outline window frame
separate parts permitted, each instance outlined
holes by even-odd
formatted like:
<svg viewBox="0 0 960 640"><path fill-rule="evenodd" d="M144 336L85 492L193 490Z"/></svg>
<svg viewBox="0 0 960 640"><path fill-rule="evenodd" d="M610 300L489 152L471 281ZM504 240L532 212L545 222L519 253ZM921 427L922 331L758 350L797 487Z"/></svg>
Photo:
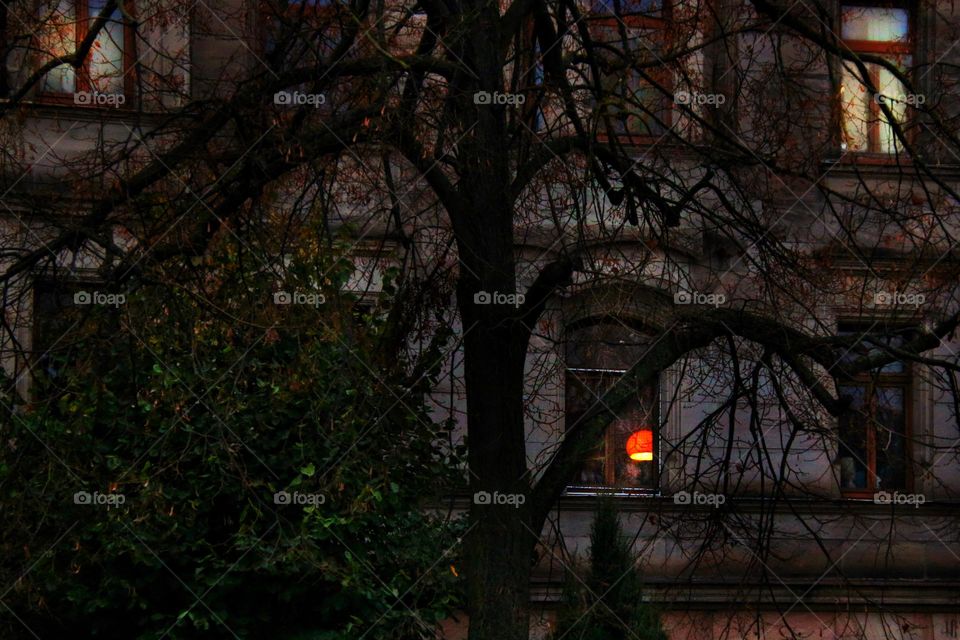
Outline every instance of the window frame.
<svg viewBox="0 0 960 640"><path fill-rule="evenodd" d="M132 100L135 91L136 47L136 32L133 22L126 16L135 17L132 7L124 7L126 14L118 6L116 10L119 14L123 25L123 72L122 76L123 94L126 100L122 105L112 106L108 109L129 109L133 107ZM67 104L78 107L100 109L105 108L95 104L81 104L76 102L75 95L82 92L93 92L91 80L90 65L94 50L95 41L80 67L74 69L75 75L75 85L73 93L44 90L43 86L44 78L40 79L40 87L37 91L37 96L42 103ZM77 49L89 32L92 20L97 16L90 14L90 0L67 0L73 3L75 14L73 52ZM105 32L102 28L100 34Z"/></svg>
<svg viewBox="0 0 960 640"><path fill-rule="evenodd" d="M619 25L623 25L624 29L645 30L652 32L652 41L661 46L666 46L669 42L668 29L673 17L673 2L669 0L662 0L660 15L656 17L640 13L627 13L615 14L612 1L597 0L590 3L587 12L586 20L591 39L596 43L598 34L605 30L611 30L619 35ZM609 135L605 126L600 127L596 135L597 141L606 144L614 141L619 144L633 146L648 146L655 143L670 131L674 120L673 105L669 95L673 93L674 83L674 74L667 68L655 68L645 71L652 79L667 90L667 94L658 99L662 102L660 111L662 115L655 115L665 131L661 134L628 132ZM608 6L610 11L598 12L594 10L598 2ZM599 83L603 86L604 78L598 78ZM656 86L649 84L651 89L659 91ZM650 109L656 114L657 109ZM644 116L631 116L635 118Z"/></svg>
<svg viewBox="0 0 960 640"><path fill-rule="evenodd" d="M662 425L660 399L662 388L662 375L658 375L656 379L651 385L653 393L653 404L652 411L654 415L651 425L654 431L654 458L648 463L653 465L653 481L651 487L637 487L621 486L617 484L615 459L617 444L612 422L605 429L599 445L602 449L603 484L594 484L575 482L568 483L564 491L565 496L591 496L612 494L623 496L658 496L661 492L660 474L662 469L661 446ZM603 375L620 378L628 370L578 367L566 367L564 385L565 393L564 420L564 434L576 421L570 421L570 394L571 382L587 389L599 403L602 393L589 382L602 380ZM631 462L631 464L648 464L644 462Z"/></svg>
<svg viewBox="0 0 960 640"><path fill-rule="evenodd" d="M903 370L898 372L887 372L875 370L860 373L838 384L838 391L843 388L858 387L864 389L864 397L869 409L865 426L865 436L866 460L860 460L866 465L866 487L844 488L842 480L842 469L837 476L842 497L849 499L870 499L879 491L913 491L914 486L913 441L913 403L914 383L911 363L898 360L903 365ZM877 442L878 426L876 418L876 407L875 394L878 388L896 388L901 390L903 400L904 480L904 488L877 487L878 474L877 461ZM840 449L843 445L843 416L837 419L838 454L838 464L840 457ZM840 331L851 329L855 332L863 333L862 340L869 335L864 328L840 322ZM856 411L851 408L847 411Z"/></svg>
<svg viewBox="0 0 960 640"><path fill-rule="evenodd" d="M864 54L888 58L902 56L915 57L917 49L917 13L916 6L906 0L840 0L837 5L836 33L840 35L840 46L857 55ZM842 38L844 7L877 8L901 9L905 11L907 16L907 42L895 41L859 40ZM892 162L908 153L906 148L898 148L889 152L881 150L881 119L885 117L882 110L874 97L867 100L869 116L866 148L861 150L843 149L842 144L845 138L846 117L842 92L838 90L837 116L838 148L843 153L856 157L864 157L876 161L887 161ZM880 86L879 69L874 66L868 66L870 83L879 90ZM841 59L838 79L841 90L848 64L853 65L852 61ZM903 131L906 142L912 142L912 133L904 128L905 120L897 123ZM862 83L858 68L856 81Z"/></svg>

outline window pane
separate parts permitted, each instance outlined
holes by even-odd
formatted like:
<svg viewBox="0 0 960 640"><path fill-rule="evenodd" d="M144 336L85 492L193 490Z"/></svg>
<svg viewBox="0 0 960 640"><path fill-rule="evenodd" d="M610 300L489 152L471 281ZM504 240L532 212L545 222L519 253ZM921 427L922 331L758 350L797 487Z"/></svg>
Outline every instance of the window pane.
<svg viewBox="0 0 960 640"><path fill-rule="evenodd" d="M566 338L566 363L570 369L599 369L624 371L632 367L646 352L650 343L650 335L627 326L621 322L612 319L571 331Z"/></svg>
<svg viewBox="0 0 960 640"><path fill-rule="evenodd" d="M908 13L905 9L881 7L844 6L841 11L842 31L842 38L850 40L883 41L898 41L905 42L908 38L909 30Z"/></svg>
<svg viewBox="0 0 960 640"><path fill-rule="evenodd" d="M566 393L566 428L569 429L575 425L581 416L597 402L597 397L594 392L604 388L608 382L601 376L593 376L584 372L572 372L567 376ZM603 486L607 484L604 474L604 464L605 452L604 439L600 438L589 455L586 463L582 466L573 482L578 485Z"/></svg>
<svg viewBox="0 0 960 640"><path fill-rule="evenodd" d="M637 71L627 70L611 78L603 83L611 101L606 112L611 118L615 133L634 135L662 135L666 128L662 125L664 96L654 87L647 83Z"/></svg>
<svg viewBox="0 0 960 640"><path fill-rule="evenodd" d="M616 486L634 488L656 488L657 478L657 436L658 426L656 385L650 385L639 390L636 396L619 415L620 417L610 427L612 436L607 445L611 448L608 452ZM631 460L627 451L627 440L639 429L650 429L654 431L654 459L650 461L639 461Z"/></svg>
<svg viewBox="0 0 960 640"><path fill-rule="evenodd" d="M45 53L54 56L60 56L72 53L75 49L76 41L76 19L73 2L69 0L62 0L41 8L41 15L45 20L44 26L40 35L41 47ZM72 93L76 90L75 71L70 65L62 65L45 74L42 83L42 92Z"/></svg>
<svg viewBox="0 0 960 640"><path fill-rule="evenodd" d="M878 88L894 118L893 122L902 123L906 120L906 90L903 84L888 70L877 66L879 83ZM879 151L885 153L893 153L901 147L888 118L883 114L882 109L878 109L880 117L880 146ZM909 58L902 63L909 66Z"/></svg>
<svg viewBox="0 0 960 640"><path fill-rule="evenodd" d="M844 386L839 389L841 398L850 398L849 410L840 418L840 439L839 456L841 489L866 489L868 484L867 426L869 421L865 404L865 389L860 386Z"/></svg>
<svg viewBox="0 0 960 640"><path fill-rule="evenodd" d="M124 40L124 31L122 19L122 15L119 10L115 10L108 21L99 33L92 47L90 65L91 84L96 91L103 93L123 93L123 84L124 66L123 62ZM106 0L90 0L89 15L91 26L106 4Z"/></svg>
<svg viewBox="0 0 960 640"><path fill-rule="evenodd" d="M619 15L644 15L652 17L661 17L663 6L662 0L594 0L591 7L592 13Z"/></svg>
<svg viewBox="0 0 960 640"><path fill-rule="evenodd" d="M869 143L870 99L865 85L860 81L858 72L852 63L846 62L843 67L842 74L841 96L843 127L843 137L849 151L867 151Z"/></svg>
<svg viewBox="0 0 960 640"><path fill-rule="evenodd" d="M618 417L612 421L605 435L598 440L597 445L574 479L573 484L581 486L655 489L658 481L656 440L654 436L654 461L634 461L629 458L626 445L628 440L633 433L642 428L652 429L656 434L658 427L657 402L657 384L645 386L619 413ZM582 414L599 402L598 398L617 381L619 374L599 374L582 371L569 371L566 389L566 424L568 429L575 425Z"/></svg>
<svg viewBox="0 0 960 640"><path fill-rule="evenodd" d="M877 489L882 490L906 489L906 466L904 392L902 388L896 387L876 388L875 395L876 455L877 465Z"/></svg>
<svg viewBox="0 0 960 640"><path fill-rule="evenodd" d="M883 345L893 348L902 347L903 341L902 336L894 335L880 335L881 331L894 331L892 329L879 326L873 329L877 333L871 333L871 327L857 328L848 326L841 326L837 334L841 336L855 336L858 340L856 344L842 355L841 362L849 365L861 357L868 356L872 357L884 353ZM897 360L872 370L877 373L904 373L907 365L902 361Z"/></svg>

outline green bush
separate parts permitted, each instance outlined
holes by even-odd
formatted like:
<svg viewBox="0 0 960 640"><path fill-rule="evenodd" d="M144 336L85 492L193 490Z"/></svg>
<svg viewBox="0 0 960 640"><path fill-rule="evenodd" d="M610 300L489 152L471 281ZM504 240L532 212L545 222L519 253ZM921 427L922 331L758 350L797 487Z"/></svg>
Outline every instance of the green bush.
<svg viewBox="0 0 960 640"><path fill-rule="evenodd" d="M574 640L669 640L662 628L656 608L643 601L641 576L636 567L636 559L631 551L629 541L624 537L614 503L609 499L601 501L591 529L591 537L589 570L584 580L570 574L565 591L565 606L559 611L556 637Z"/></svg>
<svg viewBox="0 0 960 640"><path fill-rule="evenodd" d="M69 348L54 350L40 366L30 402L3 413L0 499L5 525L0 536L0 582L11 586L0 621L2 638L65 637L144 639L221 638L431 638L434 624L460 605L455 567L462 524L428 508L457 481L458 459L439 443L449 439L448 425L436 424L424 399L439 371L429 367L404 380L407 364L383 346L389 323L374 310L359 310L347 296L334 296L320 309L269 304L270 283L248 273L219 281L214 304L185 287L153 288L129 295L125 307L70 316ZM115 504L76 504L76 492L96 493ZM273 494L286 491L305 503L276 505ZM425 361L441 361L437 353L428 353Z"/></svg>

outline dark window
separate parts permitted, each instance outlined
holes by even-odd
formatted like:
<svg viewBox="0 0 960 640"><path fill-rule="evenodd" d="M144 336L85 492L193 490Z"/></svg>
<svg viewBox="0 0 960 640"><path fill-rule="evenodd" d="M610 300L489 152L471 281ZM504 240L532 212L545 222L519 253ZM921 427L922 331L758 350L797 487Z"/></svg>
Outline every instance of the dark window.
<svg viewBox="0 0 960 640"><path fill-rule="evenodd" d="M64 370L72 364L76 354L82 319L82 309L75 304L75 295L82 289L74 284L42 282L36 285L34 293L34 303L31 365L34 377L43 383L56 385Z"/></svg>
<svg viewBox="0 0 960 640"><path fill-rule="evenodd" d="M668 6L659 1L649 0L624 1L618 0L597 0L592 6L590 22L590 34L600 67L602 96L596 105L601 137L615 136L623 143L641 143L650 142L662 136L670 126L672 102L670 95L673 80L660 59L666 49Z"/></svg>
<svg viewBox="0 0 960 640"><path fill-rule="evenodd" d="M30 363L33 380L39 384L39 395L48 398L56 395L67 383L68 375L93 375L89 367L104 364L91 360L91 353L97 353L101 344L105 353L109 352L108 344L120 330L120 309L116 306L100 306L97 296L105 295L97 286L73 281L39 281L34 288L33 331ZM98 342L94 347L92 341Z"/></svg>
<svg viewBox="0 0 960 640"><path fill-rule="evenodd" d="M896 361L860 375L839 387L840 396L849 401L849 408L839 420L840 438L839 456L841 489L847 492L866 492L900 490L908 489L910 481L909 449L910 370L905 362ZM898 338L882 338L863 329L841 327L840 333L858 337L856 348L844 358L848 360L883 349L885 345L896 346Z"/></svg>

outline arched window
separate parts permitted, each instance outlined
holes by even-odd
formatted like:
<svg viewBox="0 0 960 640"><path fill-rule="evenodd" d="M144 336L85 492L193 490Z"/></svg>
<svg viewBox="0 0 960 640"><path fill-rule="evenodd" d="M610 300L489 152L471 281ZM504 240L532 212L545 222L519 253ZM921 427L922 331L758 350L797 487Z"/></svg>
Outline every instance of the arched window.
<svg viewBox="0 0 960 640"><path fill-rule="evenodd" d="M637 389L626 406L615 412L615 417L568 489L568 493L590 493L609 488L639 493L649 493L657 490L659 473L659 437L660 427L658 382L653 382ZM603 394L628 370L645 355L652 343L651 333L636 328L616 318L606 317L582 324L568 332L566 342L566 429L573 427L584 413L595 404L603 402ZM651 455L629 456L628 442L634 452L638 445Z"/></svg>

